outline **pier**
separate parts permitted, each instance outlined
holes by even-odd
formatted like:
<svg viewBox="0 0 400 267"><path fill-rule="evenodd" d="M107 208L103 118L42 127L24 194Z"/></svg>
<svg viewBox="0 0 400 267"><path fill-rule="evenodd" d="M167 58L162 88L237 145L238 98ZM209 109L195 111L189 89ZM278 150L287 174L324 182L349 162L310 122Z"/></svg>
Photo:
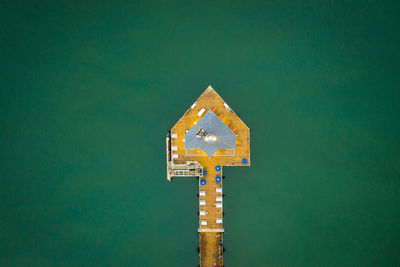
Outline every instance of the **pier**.
<svg viewBox="0 0 400 267"><path fill-rule="evenodd" d="M196 177L199 181L199 211L199 225L198 229L199 239L199 258L200 266L223 266L223 255L224 249L223 236L225 231L223 225L223 166L250 166L250 130L210 85L189 108L168 133L166 140L167 172L167 178L170 182L174 178L183 177L181 178Z"/></svg>

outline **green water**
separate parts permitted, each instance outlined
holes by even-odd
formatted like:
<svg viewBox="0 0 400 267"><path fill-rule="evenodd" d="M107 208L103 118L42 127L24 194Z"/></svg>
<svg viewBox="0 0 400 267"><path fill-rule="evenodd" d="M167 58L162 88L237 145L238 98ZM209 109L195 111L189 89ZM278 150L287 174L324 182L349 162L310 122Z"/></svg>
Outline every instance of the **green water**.
<svg viewBox="0 0 400 267"><path fill-rule="evenodd" d="M296 1L262 1L159 2L117 3L45 1L0 3L0 53L1 65L0 116L1 120L0 139L0 266L197 266L197 181L193 179L177 179L170 184L165 178L165 134L210 83L252 130L251 140L252 167L225 168L225 262L227 266L400 266L400 260L400 70L400 6L394 1Z"/></svg>

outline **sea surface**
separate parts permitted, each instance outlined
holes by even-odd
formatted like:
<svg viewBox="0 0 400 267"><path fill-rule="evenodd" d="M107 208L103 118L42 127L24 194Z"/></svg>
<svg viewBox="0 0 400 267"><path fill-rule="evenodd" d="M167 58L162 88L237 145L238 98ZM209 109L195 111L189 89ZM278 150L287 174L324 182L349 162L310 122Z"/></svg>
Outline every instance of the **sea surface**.
<svg viewBox="0 0 400 267"><path fill-rule="evenodd" d="M225 266L400 266L400 260L400 5L394 1L109 1L3 1L0 6L0 266L198 266L197 179L166 180L165 136L167 132L205 89L211 85L251 129L251 167L226 167L224 185Z"/></svg>

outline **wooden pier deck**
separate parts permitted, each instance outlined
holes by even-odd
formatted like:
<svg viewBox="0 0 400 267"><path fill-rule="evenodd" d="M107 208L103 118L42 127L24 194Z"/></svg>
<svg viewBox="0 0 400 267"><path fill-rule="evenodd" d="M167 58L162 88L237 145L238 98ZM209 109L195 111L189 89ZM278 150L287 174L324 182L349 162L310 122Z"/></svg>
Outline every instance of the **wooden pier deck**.
<svg viewBox="0 0 400 267"><path fill-rule="evenodd" d="M223 208L222 173L223 166L250 166L250 130L216 92L210 85L191 107L186 112L171 130L169 140L167 137L167 153L168 175L169 181L174 175L174 166L186 164L192 161L199 163L206 172L205 176L199 178L199 245L200 251L199 255L200 261L200 266L223 266ZM184 137L186 132L194 126L208 110L212 110L236 135L236 148L220 148L211 158L201 149L186 149ZM203 185L200 184L201 179L205 179L207 184ZM221 176L221 182L216 181L217 176ZM220 166L220 170L216 170L216 166ZM217 222L217 219L222 219L222 221ZM220 206L216 205L220 202Z"/></svg>

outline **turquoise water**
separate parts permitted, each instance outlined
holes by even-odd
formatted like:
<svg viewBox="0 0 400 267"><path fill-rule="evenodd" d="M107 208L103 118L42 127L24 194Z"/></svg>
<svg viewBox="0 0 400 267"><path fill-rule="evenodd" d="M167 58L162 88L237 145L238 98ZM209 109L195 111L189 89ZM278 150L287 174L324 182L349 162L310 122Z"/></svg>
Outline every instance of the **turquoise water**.
<svg viewBox="0 0 400 267"><path fill-rule="evenodd" d="M400 111L399 51L400 41L399 5L394 1L361 1L349 3L334 1L261 2L257 1L168 2L164 4L146 1L135 3L62 2L25 2L1 3L0 45L1 69L0 191L0 266L197 266L197 179L177 179L170 184L165 177L165 134L210 83L252 130L252 167L224 167L226 249L225 262L227 266L398 266L400 262L400 169L399 115Z"/></svg>

